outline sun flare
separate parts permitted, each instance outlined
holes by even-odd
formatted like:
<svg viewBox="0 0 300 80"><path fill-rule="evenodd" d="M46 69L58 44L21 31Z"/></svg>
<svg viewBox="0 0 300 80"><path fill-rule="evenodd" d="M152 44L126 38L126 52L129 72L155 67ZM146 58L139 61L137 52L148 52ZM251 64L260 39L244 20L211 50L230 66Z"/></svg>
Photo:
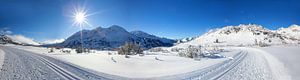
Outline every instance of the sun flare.
<svg viewBox="0 0 300 80"><path fill-rule="evenodd" d="M86 10L83 8L76 8L73 13L72 18L73 16L73 25L76 26L83 27L85 25L90 25L88 22L87 16L88 18L87 10Z"/></svg>
<svg viewBox="0 0 300 80"><path fill-rule="evenodd" d="M81 12L77 13L76 12L75 19L77 23L82 23L86 21L86 17L85 13Z"/></svg>

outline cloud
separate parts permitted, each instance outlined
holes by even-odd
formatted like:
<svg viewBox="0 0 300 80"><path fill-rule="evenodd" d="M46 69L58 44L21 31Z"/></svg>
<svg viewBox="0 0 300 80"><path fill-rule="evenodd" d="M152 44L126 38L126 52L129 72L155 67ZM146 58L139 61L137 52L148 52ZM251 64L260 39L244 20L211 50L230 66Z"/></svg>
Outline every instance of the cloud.
<svg viewBox="0 0 300 80"><path fill-rule="evenodd" d="M35 42L34 39L26 37L22 35L6 35L9 37L14 41L19 43L28 44L35 45L39 45L39 43Z"/></svg>
<svg viewBox="0 0 300 80"><path fill-rule="evenodd" d="M0 34L3 35L12 34L12 31L9 30L9 28L1 28L0 30Z"/></svg>
<svg viewBox="0 0 300 80"><path fill-rule="evenodd" d="M50 40L46 40L41 43L49 44L60 43L64 41L66 39L54 39Z"/></svg>

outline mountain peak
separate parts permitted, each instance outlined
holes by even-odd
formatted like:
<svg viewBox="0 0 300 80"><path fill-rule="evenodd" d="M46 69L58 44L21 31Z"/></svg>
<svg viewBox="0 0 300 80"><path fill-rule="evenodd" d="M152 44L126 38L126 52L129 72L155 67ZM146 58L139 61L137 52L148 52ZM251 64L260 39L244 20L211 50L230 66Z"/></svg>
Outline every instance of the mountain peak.
<svg viewBox="0 0 300 80"><path fill-rule="evenodd" d="M299 29L300 31L300 26L295 24L292 25L287 28L295 29Z"/></svg>
<svg viewBox="0 0 300 80"><path fill-rule="evenodd" d="M99 30L104 29L100 26L94 29L95 30Z"/></svg>
<svg viewBox="0 0 300 80"><path fill-rule="evenodd" d="M82 39L85 44L83 45L85 48L100 49L112 49L117 48L123 45L127 42L134 42L138 43L145 48L149 48L161 46L172 46L175 41L168 39L164 38L160 38L141 31L137 31L129 32L123 28L117 25L112 25L111 27L105 28L98 27L98 28L91 30L85 31L84 30L82 34L86 36L82 36L83 39ZM81 33L76 33L66 39L63 43L57 44L57 46L67 47L70 48L79 48L77 47L81 45ZM54 46L56 45L52 45L50 46ZM136 33L138 34L133 34Z"/></svg>
<svg viewBox="0 0 300 80"><path fill-rule="evenodd" d="M148 33L138 30L133 30L135 31L131 31L130 33L135 34L148 34Z"/></svg>
<svg viewBox="0 0 300 80"><path fill-rule="evenodd" d="M238 27L244 29L264 29L263 26L255 24L241 24L237 26L231 26L234 27Z"/></svg>
<svg viewBox="0 0 300 80"><path fill-rule="evenodd" d="M118 30L126 31L124 28L117 25L113 25L111 26L107 29L115 30L119 31Z"/></svg>

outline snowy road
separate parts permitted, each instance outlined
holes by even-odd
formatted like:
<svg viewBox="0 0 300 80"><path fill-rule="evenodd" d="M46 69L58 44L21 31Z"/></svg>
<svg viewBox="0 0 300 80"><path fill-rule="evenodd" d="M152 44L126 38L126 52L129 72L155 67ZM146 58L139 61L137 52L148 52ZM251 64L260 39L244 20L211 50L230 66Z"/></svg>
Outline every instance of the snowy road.
<svg viewBox="0 0 300 80"><path fill-rule="evenodd" d="M62 80L60 79L67 80L93 80L106 79L104 78L96 75L83 70L73 66L57 60L49 57L34 53L9 47L5 47L1 46L0 47L5 53L4 62L2 68L0 72L0 79L3 80L17 79L18 80L41 80L45 79L58 80Z"/></svg>

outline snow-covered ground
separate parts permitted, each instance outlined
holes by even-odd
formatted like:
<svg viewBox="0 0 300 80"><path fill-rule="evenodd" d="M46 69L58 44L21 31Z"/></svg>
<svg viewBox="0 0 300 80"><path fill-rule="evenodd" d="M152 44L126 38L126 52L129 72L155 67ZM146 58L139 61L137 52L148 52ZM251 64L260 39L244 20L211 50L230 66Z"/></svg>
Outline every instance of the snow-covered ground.
<svg viewBox="0 0 300 80"><path fill-rule="evenodd" d="M106 80L108 79L101 76L99 76L85 70L81 69L69 64L50 57L28 51L15 48L15 46L6 46L0 45L0 49L4 51L5 53L3 66L2 64L2 69L0 69L0 80L43 80L47 79L56 80L102 80Z"/></svg>
<svg viewBox="0 0 300 80"><path fill-rule="evenodd" d="M229 58L222 58L214 59L204 58L199 61L193 60L193 59L175 56L157 55L134 56L130 56L130 58L125 58L124 55L114 55L115 51L96 51L96 53L80 54L76 54L71 52L71 54L62 53L56 50L55 51L54 53L48 53L46 52L50 49L35 47L13 46L16 48L22 49L38 53L42 53L60 60L68 62L79 66L85 68L92 70L94 70L98 72L103 73L120 76L130 78L151 78L169 76L188 73L195 71L212 66L212 65L219 64L227 60L229 60ZM232 51L220 53L223 55L230 57L232 57L240 51L237 50L232 50ZM108 55L108 52L113 53L113 55Z"/></svg>
<svg viewBox="0 0 300 80"><path fill-rule="evenodd" d="M299 54L300 47L289 47L285 46L267 47L263 48L259 47L228 47L224 48L226 51L220 54L229 57L233 57L233 59L225 58L212 59L208 58L204 58L199 61L194 60L189 58L180 57L173 55L160 55L130 56L130 58L126 58L122 55L116 55L116 51L96 51L93 53L77 54L72 50L70 54L66 53L63 53L58 50L54 50L54 53L47 53L50 49L38 47L21 46L9 45L12 47L38 53L52 57L56 59L64 61L85 69L92 70L93 73L100 75L103 73L114 76L109 79L196 79L205 80L209 79L232 80L292 80L299 80L298 74L300 73L298 68L300 65L296 63L299 62ZM116 75L122 78L115 78ZM108 53L112 53L112 55L108 55Z"/></svg>
<svg viewBox="0 0 300 80"><path fill-rule="evenodd" d="M287 69L289 74L290 74L292 79L295 80L300 80L300 75L299 77L300 71L300 46L273 46L275 47L271 47L259 48L269 53L274 56L280 61L282 62Z"/></svg>
<svg viewBox="0 0 300 80"><path fill-rule="evenodd" d="M243 50L248 52L249 53L247 57L235 68L229 71L227 75L226 73L221 79L226 80L291 80L291 78L282 62L281 62L276 58L269 53L259 49L253 48L240 48Z"/></svg>
<svg viewBox="0 0 300 80"><path fill-rule="evenodd" d="M4 60L5 53L0 49L0 68L1 70Z"/></svg>

